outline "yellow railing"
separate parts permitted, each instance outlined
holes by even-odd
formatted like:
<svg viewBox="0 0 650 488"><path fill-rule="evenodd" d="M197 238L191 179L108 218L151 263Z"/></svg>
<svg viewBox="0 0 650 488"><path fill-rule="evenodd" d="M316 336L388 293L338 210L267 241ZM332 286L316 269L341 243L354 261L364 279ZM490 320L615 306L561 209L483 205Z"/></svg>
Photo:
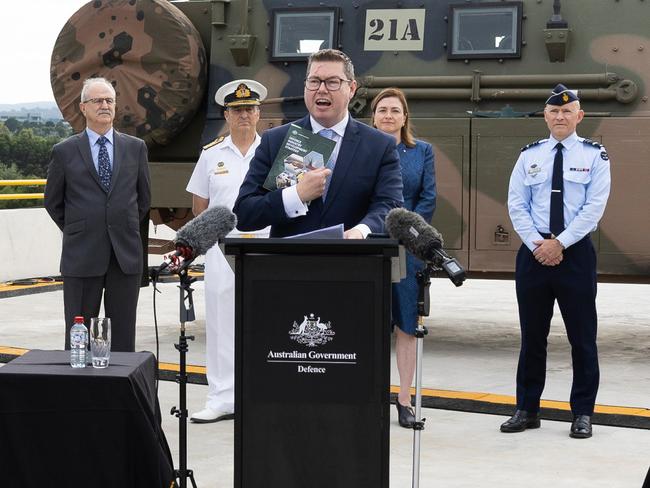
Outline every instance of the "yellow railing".
<svg viewBox="0 0 650 488"><path fill-rule="evenodd" d="M46 179L24 179L22 180L0 180L0 187L9 186L44 186L46 183ZM44 199L44 193L22 193L4 194L0 193L0 200L14 200L37 199Z"/></svg>

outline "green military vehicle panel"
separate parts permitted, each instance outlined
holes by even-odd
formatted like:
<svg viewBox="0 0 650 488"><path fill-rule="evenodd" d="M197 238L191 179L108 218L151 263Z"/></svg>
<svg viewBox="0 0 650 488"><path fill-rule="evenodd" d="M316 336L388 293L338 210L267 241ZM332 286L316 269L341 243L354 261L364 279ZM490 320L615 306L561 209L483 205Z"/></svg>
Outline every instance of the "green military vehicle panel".
<svg viewBox="0 0 650 488"><path fill-rule="evenodd" d="M202 146L225 131L222 110L214 101L214 93L221 84L239 78L257 79L269 89L269 98L262 108L260 130L302 117L306 112L302 99L307 53L324 46L343 49L354 62L359 89L349 108L355 118L370 119L370 101L383 87L398 86L406 92L417 136L433 144L436 155L438 201L432 224L444 234L446 248L472 271L479 273L512 272L519 242L508 217L506 205L508 178L522 146L549 135L540 112L550 91L558 82L578 91L587 115L577 133L604 143L612 161L612 190L607 210L594 237L599 252L599 273L625 279L650 279L650 202L646 188L650 179L650 93L650 2L599 0L584 2L561 0L484 1L356 0L345 2L259 0L195 0L171 3L187 18L204 47L204 59L197 53L193 61L207 77L196 112L180 130L166 138L140 134L149 144L153 186L154 220L177 226L189 217L190 198L184 190ZM96 27L78 26L75 33L67 25L61 35L70 39L68 51L55 48L56 57L79 58L83 44L94 42L99 21L102 9L96 9L98 17L85 21ZM53 55L52 81L57 94L67 72L60 71ZM106 0L85 6L123 4L146 4L141 0ZM152 33L133 37L134 52L146 52L138 43L146 41ZM137 76L130 74L133 90L139 90ZM64 109L74 98L57 98ZM124 121L118 101L118 123ZM63 113L71 119L70 107Z"/></svg>

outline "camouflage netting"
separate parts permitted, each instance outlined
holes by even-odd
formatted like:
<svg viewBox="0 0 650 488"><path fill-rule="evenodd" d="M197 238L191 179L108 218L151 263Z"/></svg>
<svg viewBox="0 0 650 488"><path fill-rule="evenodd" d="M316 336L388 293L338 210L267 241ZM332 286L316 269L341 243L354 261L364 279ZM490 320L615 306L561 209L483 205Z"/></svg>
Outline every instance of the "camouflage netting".
<svg viewBox="0 0 650 488"><path fill-rule="evenodd" d="M199 34L187 17L177 8L165 0L96 0L88 3L78 10L68 21L57 38L51 58L51 82L55 98L64 117L77 132L84 129L86 123L78 108L83 80L89 77L103 76L112 82L117 94L117 110L115 127L123 132L140 137L148 143L166 144L189 123L201 102L206 87L206 54Z"/></svg>

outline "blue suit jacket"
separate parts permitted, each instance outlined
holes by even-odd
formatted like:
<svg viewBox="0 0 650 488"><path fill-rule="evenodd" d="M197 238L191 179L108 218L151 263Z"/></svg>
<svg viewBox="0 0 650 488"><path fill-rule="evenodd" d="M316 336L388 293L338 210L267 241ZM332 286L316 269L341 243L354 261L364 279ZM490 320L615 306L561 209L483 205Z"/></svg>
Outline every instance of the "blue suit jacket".
<svg viewBox="0 0 650 488"><path fill-rule="evenodd" d="M289 128L289 124L268 130L263 135L240 191L234 209L238 219L237 227L241 230L259 230L271 224L271 237L282 237L310 231L342 223L347 230L361 223L365 224L375 233L383 232L385 217L391 209L402 205L403 200L399 158L396 151L394 138L354 120L350 117L341 145L325 203L321 197L311 202L306 215L291 219L286 216L280 190L269 191L262 187ZM307 129L312 130L308 115L294 123Z"/></svg>

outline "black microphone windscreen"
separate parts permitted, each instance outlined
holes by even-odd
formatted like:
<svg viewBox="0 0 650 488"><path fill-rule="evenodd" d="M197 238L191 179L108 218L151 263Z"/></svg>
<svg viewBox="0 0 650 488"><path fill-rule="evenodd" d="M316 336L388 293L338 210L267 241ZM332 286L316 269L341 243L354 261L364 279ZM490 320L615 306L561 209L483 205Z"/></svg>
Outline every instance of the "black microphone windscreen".
<svg viewBox="0 0 650 488"><path fill-rule="evenodd" d="M225 237L235 228L237 221L235 214L227 208L222 206L215 206L207 209L201 213L178 230L175 242L178 244L187 245L192 248L193 253L193 257L203 255L221 239Z"/></svg>
<svg viewBox="0 0 650 488"><path fill-rule="evenodd" d="M427 261L432 261L434 256L434 249L440 249L443 245L442 235L434 228L425 222L425 220L417 213L401 208L395 208L389 212L385 220L385 227L391 237L400 240L407 250L420 259Z"/></svg>

